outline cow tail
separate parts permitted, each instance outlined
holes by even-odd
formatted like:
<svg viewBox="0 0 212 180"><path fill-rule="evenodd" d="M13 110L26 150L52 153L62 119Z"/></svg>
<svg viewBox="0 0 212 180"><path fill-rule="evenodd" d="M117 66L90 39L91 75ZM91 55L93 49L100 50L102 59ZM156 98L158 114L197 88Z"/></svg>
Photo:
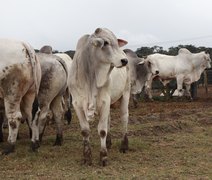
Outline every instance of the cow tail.
<svg viewBox="0 0 212 180"><path fill-rule="evenodd" d="M65 71L66 74L66 83L67 81L68 77L68 70L67 66L65 62L62 58L58 57L56 60L61 64ZM64 88L65 90L68 86L68 84L67 83L66 84Z"/></svg>
<svg viewBox="0 0 212 180"><path fill-rule="evenodd" d="M66 77L68 78L68 70L67 66L65 62L62 58L58 57L60 58L57 58L57 62L58 60L64 69L66 73Z"/></svg>
<svg viewBox="0 0 212 180"><path fill-rule="evenodd" d="M36 94L36 98L38 96L39 88L40 80L37 78L40 77L37 73L37 70L36 63L39 63L36 58L36 56L34 50L32 52L32 48L30 47L31 46L25 43L23 43L24 48L25 47L27 55L29 56L29 58L32 68L33 77L35 85Z"/></svg>

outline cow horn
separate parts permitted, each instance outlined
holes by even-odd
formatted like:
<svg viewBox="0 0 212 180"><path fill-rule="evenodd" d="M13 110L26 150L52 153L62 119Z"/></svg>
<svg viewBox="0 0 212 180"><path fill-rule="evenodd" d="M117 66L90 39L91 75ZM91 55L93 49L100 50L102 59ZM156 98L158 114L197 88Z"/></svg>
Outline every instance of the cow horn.
<svg viewBox="0 0 212 180"><path fill-rule="evenodd" d="M102 30L101 28L97 28L95 31L95 34L99 34Z"/></svg>
<svg viewBox="0 0 212 180"><path fill-rule="evenodd" d="M94 38L92 40L92 44L96 47L100 47L101 49L104 43L103 39L99 38Z"/></svg>

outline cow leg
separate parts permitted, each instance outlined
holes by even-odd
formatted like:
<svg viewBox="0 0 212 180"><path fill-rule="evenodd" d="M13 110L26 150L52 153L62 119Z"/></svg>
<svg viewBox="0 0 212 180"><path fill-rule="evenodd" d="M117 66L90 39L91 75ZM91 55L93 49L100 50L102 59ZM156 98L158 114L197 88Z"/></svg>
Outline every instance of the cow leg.
<svg viewBox="0 0 212 180"><path fill-rule="evenodd" d="M137 108L138 106L138 101L137 94L132 94L132 96L134 108Z"/></svg>
<svg viewBox="0 0 212 180"><path fill-rule="evenodd" d="M185 92L185 96L189 98L189 100L192 100L192 97L190 91L191 85L189 84L185 84L186 89Z"/></svg>
<svg viewBox="0 0 212 180"><path fill-rule="evenodd" d="M98 126L98 133L100 137L101 144L100 155L100 163L102 166L106 166L107 164L107 159L108 161L107 155L107 151L106 140L108 131L108 127L109 121L108 123L110 113L110 100L103 100L103 101L100 112L100 118ZM108 101L109 103L107 103Z"/></svg>
<svg viewBox="0 0 212 180"><path fill-rule="evenodd" d="M123 126L123 138L121 142L120 152L126 153L126 152L128 149L128 140L127 133L128 129L127 128L128 124L129 112L128 107L129 103L129 99L130 95L129 92L124 92L126 93L122 96L121 100L120 109L120 113L121 119Z"/></svg>
<svg viewBox="0 0 212 180"><path fill-rule="evenodd" d="M111 118L109 114L108 121L108 131L106 139L106 145L107 149L111 149L112 143L110 131Z"/></svg>
<svg viewBox="0 0 212 180"><path fill-rule="evenodd" d="M20 111L20 97L16 97L16 102L14 102L14 99L10 100L5 98L4 102L6 115L8 120L9 134L8 139L8 143L9 143L7 147L6 147L2 153L3 154L7 155L8 154L14 152L15 148L15 145L17 137L19 127L21 119L22 119L22 115Z"/></svg>
<svg viewBox="0 0 212 180"><path fill-rule="evenodd" d="M8 120L6 116L5 111L4 111L3 115L4 113L3 120L3 127L4 129L8 128Z"/></svg>
<svg viewBox="0 0 212 180"><path fill-rule="evenodd" d="M37 119L38 128L37 131L39 135L39 140L41 143L43 135L45 130L46 124L47 117L46 119L46 117L49 111L49 104L42 104L40 108L40 111L38 112L37 113L34 120L33 119L33 124L36 119Z"/></svg>
<svg viewBox="0 0 212 180"><path fill-rule="evenodd" d="M152 92L151 93L152 89L152 77L150 80L146 81L145 85L144 89L145 87L145 93L148 97L149 100L153 101Z"/></svg>
<svg viewBox="0 0 212 180"><path fill-rule="evenodd" d="M32 138L32 109L33 103L35 99L35 92L31 91L27 92L22 99L21 107L21 111L23 116L23 120L25 120L26 119L29 129L30 138Z"/></svg>
<svg viewBox="0 0 212 180"><path fill-rule="evenodd" d="M50 109L52 110L53 116L56 123L57 129L56 141L55 141L54 145L58 145L61 146L62 144L63 139L62 126L63 112L62 103L61 105L62 101L62 96L58 96L52 101Z"/></svg>
<svg viewBox="0 0 212 180"><path fill-rule="evenodd" d="M67 120L68 124L68 126L71 122L72 117L71 108L71 97L69 93L68 89L67 89L63 97L64 101L65 111L65 119Z"/></svg>
<svg viewBox="0 0 212 180"><path fill-rule="evenodd" d="M34 108L34 104L35 98L36 95L34 91L30 91L25 94L22 100L22 106L21 108L23 116L25 117L29 128L29 130L31 141L31 147L33 151L37 151L35 150L39 148L39 141L38 132L37 121L32 122L32 119L35 113L33 112L36 111L32 108Z"/></svg>
<svg viewBox="0 0 212 180"><path fill-rule="evenodd" d="M4 116L2 112L0 112L0 142L3 142L3 126Z"/></svg>
<svg viewBox="0 0 212 180"><path fill-rule="evenodd" d="M90 138L90 129L88 121L86 119L84 112L82 108L77 106L77 105L73 103L77 116L78 117L81 129L81 133L83 137L83 163L89 165L89 167L92 163L92 154L91 150L89 136Z"/></svg>
<svg viewBox="0 0 212 180"><path fill-rule="evenodd" d="M177 83L178 96L182 97L183 95L183 77L184 76L180 75L176 77Z"/></svg>

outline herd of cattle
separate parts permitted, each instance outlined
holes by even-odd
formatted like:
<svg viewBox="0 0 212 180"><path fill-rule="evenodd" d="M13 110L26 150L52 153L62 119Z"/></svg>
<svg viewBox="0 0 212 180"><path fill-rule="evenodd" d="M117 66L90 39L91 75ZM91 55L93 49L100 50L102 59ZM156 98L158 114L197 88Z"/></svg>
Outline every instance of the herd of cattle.
<svg viewBox="0 0 212 180"><path fill-rule="evenodd" d="M10 40L0 39L0 96L8 124L9 133L7 147L3 150L2 154L8 154L14 151L20 123L26 121L30 129L31 143L32 150L36 151L42 138L46 124L46 116L51 109L56 125L56 138L55 145L61 145L63 136L62 129L62 120L64 116L64 110L68 111L70 117L70 98L81 127L81 133L83 137L83 153L84 163L89 165L92 163L90 141L89 142L90 132L89 122L95 115L99 116L98 132L101 142L100 157L100 163L104 166L107 162L107 149L111 147L110 128L110 105L120 100L120 115L123 126L123 135L120 148L121 152L126 152L128 148L127 128L129 115L128 108L130 94L139 94L144 88L150 99L152 98L151 89L153 79L157 77L165 84L174 78L177 80L177 87L178 95L182 97L183 84L186 86L185 95L190 97L190 86L192 82L197 81L204 70L211 67L211 60L209 54L205 52L193 53L184 48L180 49L177 56L171 56L159 54L153 54L144 59L137 56L132 50L128 49L122 50L121 47L127 44L126 40L118 39L109 29L97 28L92 35L85 35L80 38L77 44L76 51L73 60L67 54L51 54L51 47L42 47L39 53L35 53L34 49L28 44L24 42ZM2 128L0 127L0 140L2 140ZM1 117L0 124L2 127L3 120Z"/></svg>

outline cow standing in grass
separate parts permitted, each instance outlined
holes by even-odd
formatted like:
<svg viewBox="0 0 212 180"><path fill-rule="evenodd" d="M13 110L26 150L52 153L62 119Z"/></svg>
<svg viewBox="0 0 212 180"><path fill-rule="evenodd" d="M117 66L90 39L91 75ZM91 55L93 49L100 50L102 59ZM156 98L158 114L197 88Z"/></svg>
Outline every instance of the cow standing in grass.
<svg viewBox="0 0 212 180"><path fill-rule="evenodd" d="M34 140L32 145L32 149L35 150L39 147L39 140L41 140L45 129L46 123L46 119L47 113L51 110L53 114L53 117L56 123L57 129L56 141L55 141L54 145L60 145L62 144L63 136L62 132L63 118L64 112L62 106L62 100L63 96L66 91L67 87L67 81L69 72L66 64L64 60L63 60L59 57L55 55L42 53L36 53L37 58L40 62L41 65L42 75L37 101L37 106L39 106L39 109L37 111L33 120L37 125L35 128L33 136Z"/></svg>
<svg viewBox="0 0 212 180"><path fill-rule="evenodd" d="M150 81L148 82L148 86L151 87L152 81L155 77L159 78L159 80L163 83L164 87L167 83L169 83L171 79L176 79L177 83L177 95L179 96L183 96L183 94L191 99L192 99L190 91L190 87L192 83L199 80L202 73L206 68L210 68L211 66L211 62L210 55L206 52L195 53L191 53L190 51L185 48L180 48L177 56L172 56L160 54L158 53L150 55L147 57L146 61L150 63L151 67L152 76ZM186 88L184 92L183 90L183 84L184 84ZM150 98L152 97L151 95Z"/></svg>
<svg viewBox="0 0 212 180"><path fill-rule="evenodd" d="M106 165L107 159L107 154L106 139L108 134L110 117L110 104L111 104L119 100L121 101L121 118L123 125L123 137L121 147L121 151L124 152L128 149L127 128L128 120L128 107L130 92L130 87L129 70L127 66L128 61L124 52L119 48L127 43L126 41L118 39L115 36L110 30L98 28L92 35L83 35L78 42L71 69L70 89L72 96L72 103L79 120L81 128L81 133L83 137L84 151L83 149L84 163L88 164L92 164L91 156L90 139L90 132L89 121L97 114L99 118L98 131L101 141L100 162L103 166Z"/></svg>
<svg viewBox="0 0 212 180"><path fill-rule="evenodd" d="M4 101L5 113L8 120L9 131L8 142L9 143L2 153L4 154L8 154L14 151L19 127L21 121L27 120L30 128L34 126L32 123L32 105L36 96L38 93L40 83L41 75L41 71L40 64L35 55L34 49L29 45L23 42L11 40L4 39L0 39L0 96Z"/></svg>

